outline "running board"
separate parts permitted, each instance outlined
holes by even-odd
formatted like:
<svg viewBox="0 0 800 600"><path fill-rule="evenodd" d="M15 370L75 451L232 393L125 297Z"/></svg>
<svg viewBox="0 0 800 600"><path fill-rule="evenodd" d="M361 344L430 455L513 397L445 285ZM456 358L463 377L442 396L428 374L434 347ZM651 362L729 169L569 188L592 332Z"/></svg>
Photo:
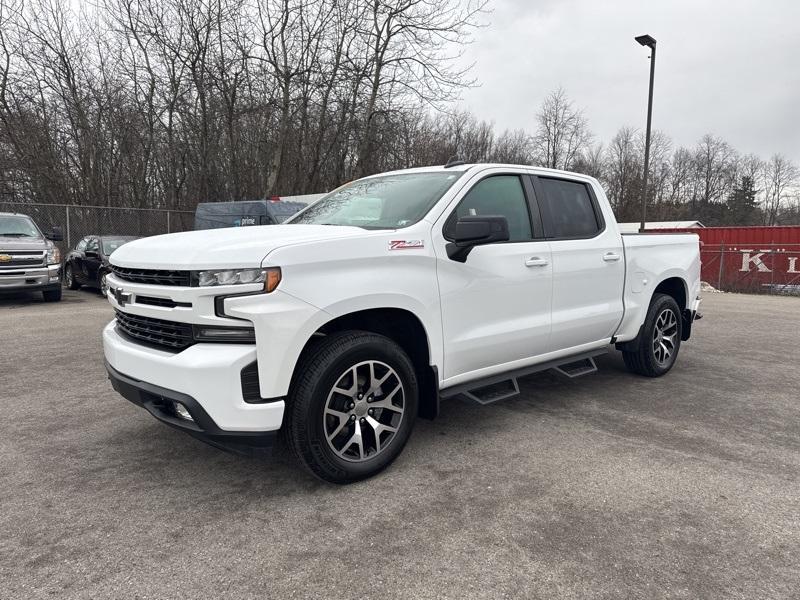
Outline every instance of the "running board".
<svg viewBox="0 0 800 600"><path fill-rule="evenodd" d="M555 371L571 379L590 374L595 372L598 370L593 357L589 357L581 360L564 364L554 368Z"/></svg>
<svg viewBox="0 0 800 600"><path fill-rule="evenodd" d="M516 378L511 378L496 383L474 388L470 390L462 392L462 395L471 400L480 404L484 405L516 396L520 393L518 383Z"/></svg>
<svg viewBox="0 0 800 600"><path fill-rule="evenodd" d="M571 379L597 372L597 367L593 357L607 353L607 348L588 352L573 356L538 364L455 386L440 391L440 395L443 399L461 395L472 401L484 405L513 397L520 393L517 378L551 369Z"/></svg>

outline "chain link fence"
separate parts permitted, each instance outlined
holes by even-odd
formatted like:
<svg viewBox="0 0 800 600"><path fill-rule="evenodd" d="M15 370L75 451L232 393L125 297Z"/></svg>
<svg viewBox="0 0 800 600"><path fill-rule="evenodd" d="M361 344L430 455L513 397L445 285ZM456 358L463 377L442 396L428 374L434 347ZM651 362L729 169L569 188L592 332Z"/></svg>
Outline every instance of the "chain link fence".
<svg viewBox="0 0 800 600"><path fill-rule="evenodd" d="M800 295L800 244L721 244L717 245L705 244L701 246L702 280L721 291L748 293Z"/></svg>
<svg viewBox="0 0 800 600"><path fill-rule="evenodd" d="M191 230L194 225L194 212L188 211L73 205L30 203L0 201L0 212L15 212L25 214L31 217L44 232L48 231L55 227L60 227L64 235L64 240L57 243L63 253L72 248L86 235L114 235L142 237L167 233Z"/></svg>
<svg viewBox="0 0 800 600"><path fill-rule="evenodd" d="M31 216L43 231L61 227L65 239L58 243L62 253L72 248L86 235L121 235L142 237L166 233L191 230L194 226L194 213L190 211L31 203L0 201L0 212L18 212ZM723 244L718 245L706 244L701 245L702 280L719 290L735 292L800 295L800 244Z"/></svg>

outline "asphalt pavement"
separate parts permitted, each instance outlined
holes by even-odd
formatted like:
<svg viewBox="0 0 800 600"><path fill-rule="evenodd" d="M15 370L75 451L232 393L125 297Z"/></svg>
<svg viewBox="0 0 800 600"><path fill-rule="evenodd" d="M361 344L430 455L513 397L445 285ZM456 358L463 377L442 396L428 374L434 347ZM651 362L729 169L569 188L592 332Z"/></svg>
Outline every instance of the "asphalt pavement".
<svg viewBox="0 0 800 600"><path fill-rule="evenodd" d="M66 291L62 302L48 305L35 296L0 299L0 598L786 598L800 597L800 298L707 294L692 340L683 346L675 369L662 379L645 379L627 373L617 352L599 359L600 373L570 381L545 372L522 380L520 397L487 406L447 400L437 421L418 421L406 450L388 471L370 480L342 488L321 483L305 473L281 449L272 457L242 457L224 453L167 427L115 394L104 374L100 334L113 311L94 291Z"/></svg>

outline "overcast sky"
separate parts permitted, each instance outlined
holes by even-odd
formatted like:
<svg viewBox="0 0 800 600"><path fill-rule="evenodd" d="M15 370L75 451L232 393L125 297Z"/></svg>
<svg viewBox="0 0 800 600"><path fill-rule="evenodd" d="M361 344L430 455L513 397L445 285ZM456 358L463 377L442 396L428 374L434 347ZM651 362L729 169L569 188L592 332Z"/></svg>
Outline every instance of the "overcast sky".
<svg viewBox="0 0 800 600"><path fill-rule="evenodd" d="M741 153L753 152L765 158L779 151L800 164L800 0L600 0L491 0L487 27L478 31L464 58L475 63L473 75L481 86L464 92L461 104L482 119L494 121L498 129L513 128L535 129L535 115L544 95L561 86L586 115L595 137L607 142L622 125L645 127L649 60L649 51L635 43L633 36L649 32L658 41L657 50L653 127L669 134L676 145L692 145L706 132L722 137Z"/></svg>

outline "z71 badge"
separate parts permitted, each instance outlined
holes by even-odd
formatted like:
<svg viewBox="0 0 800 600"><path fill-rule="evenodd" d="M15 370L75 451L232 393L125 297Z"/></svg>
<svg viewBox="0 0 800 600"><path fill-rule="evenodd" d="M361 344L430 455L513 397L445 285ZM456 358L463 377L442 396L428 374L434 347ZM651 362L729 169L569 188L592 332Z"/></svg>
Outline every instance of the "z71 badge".
<svg viewBox="0 0 800 600"><path fill-rule="evenodd" d="M424 248L424 240L394 240L389 242L389 250L416 249L420 249Z"/></svg>

